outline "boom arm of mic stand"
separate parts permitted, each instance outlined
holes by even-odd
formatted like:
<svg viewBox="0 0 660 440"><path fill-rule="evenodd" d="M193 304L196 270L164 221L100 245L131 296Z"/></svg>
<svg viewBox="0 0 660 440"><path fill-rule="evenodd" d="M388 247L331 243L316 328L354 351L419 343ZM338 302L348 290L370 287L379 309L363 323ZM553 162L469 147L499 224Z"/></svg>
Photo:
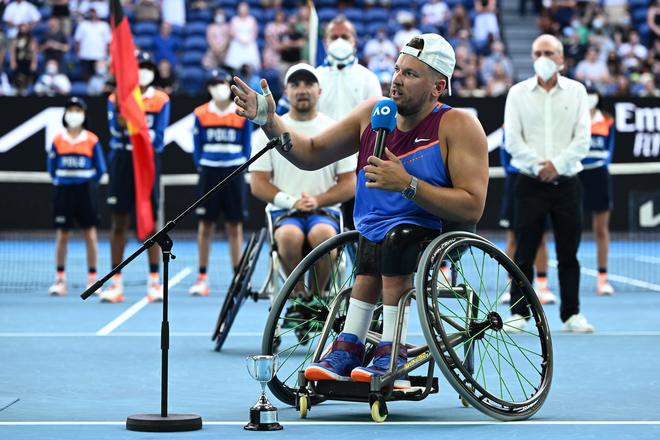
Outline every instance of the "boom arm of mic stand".
<svg viewBox="0 0 660 440"><path fill-rule="evenodd" d="M102 278L98 280L84 291L80 296L84 301L100 288L114 275L136 258L147 249L164 240L170 240L167 233L176 227L179 222L220 189L231 179L242 172L264 154L270 150L279 146L283 151L288 152L292 147L290 134L286 132L281 135L270 140L264 148L243 164L180 214L173 220L167 222L165 226L144 242L141 247L114 268Z"/></svg>

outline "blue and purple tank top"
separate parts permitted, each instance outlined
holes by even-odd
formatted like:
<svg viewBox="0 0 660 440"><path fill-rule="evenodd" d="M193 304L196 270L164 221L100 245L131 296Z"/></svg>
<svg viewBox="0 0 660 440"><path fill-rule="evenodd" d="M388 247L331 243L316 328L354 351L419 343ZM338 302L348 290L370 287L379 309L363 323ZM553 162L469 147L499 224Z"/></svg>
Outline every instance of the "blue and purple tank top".
<svg viewBox="0 0 660 440"><path fill-rule="evenodd" d="M368 157L372 155L377 134L369 124L361 135L357 171L357 183L354 212L354 222L357 230L367 239L374 242L381 242L389 230L399 224L413 224L432 229L442 230L442 220L426 211L412 201L406 199L398 192L367 188L364 168L367 164ZM452 187L450 178L447 174L442 157L438 137L438 129L441 118L452 107L439 103L428 116L424 119L412 131L404 132L396 128L387 136L386 147L399 158L408 173L435 186Z"/></svg>

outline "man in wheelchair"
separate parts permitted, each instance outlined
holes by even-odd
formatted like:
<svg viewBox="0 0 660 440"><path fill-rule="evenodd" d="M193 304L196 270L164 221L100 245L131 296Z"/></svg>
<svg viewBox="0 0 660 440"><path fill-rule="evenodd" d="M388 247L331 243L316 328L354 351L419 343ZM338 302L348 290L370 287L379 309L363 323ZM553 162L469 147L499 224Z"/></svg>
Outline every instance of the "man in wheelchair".
<svg viewBox="0 0 660 440"><path fill-rule="evenodd" d="M305 253L339 232L340 218L340 203L350 199L354 194L356 160L355 156L350 156L312 172L299 169L273 149L249 166L252 195L268 203L267 210L272 219L273 235L278 257L287 276L298 265ZM290 103L290 111L282 117L286 124L309 136L316 135L336 121L317 111L316 107L321 91L313 66L301 63L290 68L285 76L285 92ZM261 129L254 133L252 141L254 155L266 146L268 139ZM306 292L304 286L300 285L296 292L302 300L312 297L311 292ZM305 307L296 307L289 310L292 316L303 312Z"/></svg>
<svg viewBox="0 0 660 440"><path fill-rule="evenodd" d="M376 99L366 100L338 123L316 134L301 133L286 120L275 115L275 105L265 80L261 80L262 96L238 79L233 89L236 94L237 113L259 123L269 139L289 131L293 142L291 150L281 154L293 164L307 170L319 169L359 151L354 221L360 236L356 266L357 272L343 329L328 354L305 370L307 380L351 380L369 382L373 375L381 375L388 370L396 324L397 304L404 293L412 287L412 277L421 248L444 228L441 219L457 222L476 223L483 213L488 182L488 156L486 135L477 118L467 112L439 103L439 99L449 88L455 62L454 50L445 39L435 34L425 34L414 38L403 48L397 60L391 86L391 96L397 107L396 128L388 135L384 158L372 156L376 135L370 123ZM382 337L371 366L363 367L366 337L377 301L381 293L383 302ZM399 367L407 362L406 333L407 309L397 358ZM406 378L401 377L394 387L407 387ZM271 197L275 198L276 190L271 189Z"/></svg>

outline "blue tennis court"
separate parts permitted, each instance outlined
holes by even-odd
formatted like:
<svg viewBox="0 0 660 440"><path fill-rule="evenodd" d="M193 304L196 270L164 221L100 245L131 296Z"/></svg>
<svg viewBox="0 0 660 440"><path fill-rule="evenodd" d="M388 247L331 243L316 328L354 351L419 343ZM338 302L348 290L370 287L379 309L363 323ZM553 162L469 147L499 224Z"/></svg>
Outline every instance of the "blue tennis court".
<svg viewBox="0 0 660 440"><path fill-rule="evenodd" d="M0 439L236 438L260 435L242 430L249 417L249 409L259 396L259 385L248 376L244 357L261 352L261 335L269 308L266 300L244 304L221 353L214 352L210 336L230 278L226 242L217 240L212 252L212 263L221 273L211 272L212 294L209 298L188 297L187 290L194 280L196 269L196 245L190 236L175 237L174 260L171 265L170 318L171 331L169 412L201 414L205 427L198 432L159 434L126 431L124 425L127 415L160 412L160 337L161 305L145 302L146 261L139 259L124 272L128 284L125 304L101 304L96 297L83 302L78 296L83 287L84 271L76 275L75 266L84 267L84 244L77 239L70 244L68 297L51 298L45 294L52 275L53 245L49 237L33 238L24 254L6 252L12 240L3 240L4 251L0 253L3 270L0 298ZM406 435L451 438L606 438L660 438L660 420L658 366L660 359L660 243L617 239L611 245L610 278L618 293L611 297L595 296L595 243L586 236L579 253L583 267L581 300L582 311L597 328L593 335L562 334L557 305L545 306L552 331L555 364L551 391L543 408L528 422L500 423L471 408L463 408L455 391L440 376L440 391L419 402L390 402L388 420L382 424L372 423L367 403L326 402L312 408L307 418L301 421L296 410L268 397L279 409L283 431L268 436L351 438L368 435L388 439ZM99 273L108 270L108 244L102 238L99 251ZM418 319L411 319L409 342L423 343ZM262 250L256 280L265 273L266 253ZM550 288L557 291L556 270L550 268ZM20 277L33 282L20 288ZM72 286L79 275L78 288Z"/></svg>

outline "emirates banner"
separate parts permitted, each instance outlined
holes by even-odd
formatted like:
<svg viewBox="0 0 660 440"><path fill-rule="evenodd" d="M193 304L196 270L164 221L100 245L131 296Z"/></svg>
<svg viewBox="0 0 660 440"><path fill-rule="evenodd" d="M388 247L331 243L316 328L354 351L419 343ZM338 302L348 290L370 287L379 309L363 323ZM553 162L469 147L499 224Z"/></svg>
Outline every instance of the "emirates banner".
<svg viewBox="0 0 660 440"><path fill-rule="evenodd" d="M3 194L0 204L3 214L0 223L1 229L50 229L50 186L46 180L41 183L27 183L29 177L46 171L46 149L55 134L62 129L62 117L65 98L11 97L0 97L0 107L6 109L0 122L0 189ZM656 196L660 180L657 168L649 170L648 166L660 162L660 98L640 98L620 99L603 98L602 109L613 116L616 130L614 164L626 164L622 171L614 173L614 209L612 215L612 229L617 230L647 230L646 224L654 224L660 209ZM174 97L171 102L171 120L165 134L166 149L163 155L162 168L163 175L191 175L195 173L191 155L192 145L193 109L209 98ZM447 98L444 103L471 111L478 117L490 139L490 167L499 168L498 134L503 122L505 98ZM107 154L108 134L106 98L101 97L85 98L88 104L88 128L98 134ZM169 219L193 202L196 195L195 186L184 184L165 188L165 218ZM485 213L478 227L489 230L496 229L502 192L501 174L493 170ZM258 228L263 222L263 204L250 197L250 214L247 228ZM195 228L196 219L192 218L181 224L182 228ZM109 215L104 210L102 227L107 227ZM105 187L101 186L100 204L104 206ZM636 164L646 169L646 174L636 174Z"/></svg>

